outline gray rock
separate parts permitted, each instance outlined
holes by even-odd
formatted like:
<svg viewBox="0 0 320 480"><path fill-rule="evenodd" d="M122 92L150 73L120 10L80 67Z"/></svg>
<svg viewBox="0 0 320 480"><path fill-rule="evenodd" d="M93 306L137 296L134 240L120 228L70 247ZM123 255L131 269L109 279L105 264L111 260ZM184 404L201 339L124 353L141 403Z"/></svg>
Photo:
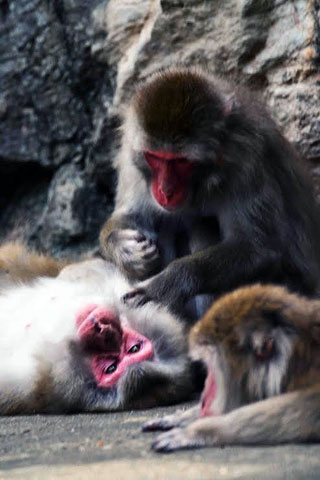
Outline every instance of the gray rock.
<svg viewBox="0 0 320 480"><path fill-rule="evenodd" d="M76 248L76 253L85 252L98 245L98 235L101 224L110 213L112 205L107 203L103 194L99 192L96 185L81 167L72 164L61 167L57 172L51 182L45 206L33 230L31 239L37 248L46 251L50 250L58 255L62 249L64 254L70 256Z"/></svg>
<svg viewBox="0 0 320 480"><path fill-rule="evenodd" d="M294 142L308 160L317 192L320 192L319 143L320 117L319 55L320 51L319 4L317 0L299 0L292 2L281 0L239 0L220 1L205 0L54 0L48 3L37 0L1 0L0 8L0 241L11 238L20 239L56 254L77 255L87 248L95 252L100 227L112 209L115 179L112 170L112 161L118 146L116 131L118 109L132 94L135 83L160 68L180 61L187 65L202 64L218 74L230 76L238 83L247 84L266 100L272 114L282 127L287 137Z"/></svg>

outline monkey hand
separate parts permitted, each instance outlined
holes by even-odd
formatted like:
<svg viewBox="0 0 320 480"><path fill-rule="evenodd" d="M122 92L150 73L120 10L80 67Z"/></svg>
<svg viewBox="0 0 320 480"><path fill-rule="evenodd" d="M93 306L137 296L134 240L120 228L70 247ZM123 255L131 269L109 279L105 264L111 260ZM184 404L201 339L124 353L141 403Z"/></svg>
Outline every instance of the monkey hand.
<svg viewBox="0 0 320 480"><path fill-rule="evenodd" d="M190 294L189 284L181 271L178 272L175 267L178 261L173 262L164 270L155 276L145 281L138 283L135 289L124 295L122 299L124 303L133 308L141 306L152 301L156 303L160 303L167 306L173 310L177 309L179 312L179 309L188 298ZM178 277L182 281L177 281Z"/></svg>
<svg viewBox="0 0 320 480"><path fill-rule="evenodd" d="M178 427L184 426L179 424L180 423L176 421L176 417L173 413L173 415L168 415L164 417L160 418L157 418L147 422L142 425L142 431L146 432L151 431L161 430L165 431L170 430L174 428L180 426Z"/></svg>
<svg viewBox="0 0 320 480"><path fill-rule="evenodd" d="M183 301L182 296L181 286L177 283L176 278L170 264L165 270L164 270L157 275L143 282L138 283L135 289L125 294L122 298L123 302L127 305L134 308L139 307L149 302L160 303L172 308L179 305Z"/></svg>
<svg viewBox="0 0 320 480"><path fill-rule="evenodd" d="M160 257L158 249L156 245L151 238L148 238L137 230L127 229L119 229L111 232L107 239L107 250L112 253L114 260L122 270L123 270L131 277L138 279L144 279L157 269L160 264Z"/></svg>
<svg viewBox="0 0 320 480"><path fill-rule="evenodd" d="M152 445L152 449L158 452L169 453L177 450L184 449L199 448L205 446L205 441L194 434L193 430L189 427L185 428L175 428L167 432L161 434L153 441Z"/></svg>
<svg viewBox="0 0 320 480"><path fill-rule="evenodd" d="M199 448L209 446L220 446L229 443L225 434L225 422L224 415L216 417L209 417L200 419L192 423L187 428L177 428L161 434L152 442L152 447L155 451L162 452L170 452L182 449Z"/></svg>
<svg viewBox="0 0 320 480"><path fill-rule="evenodd" d="M147 422L142 425L142 429L144 432L160 430L164 431L179 427L180 428L185 427L197 419L200 415L200 406L198 405L186 410L180 410L175 413L171 415L167 415L163 417L153 419Z"/></svg>

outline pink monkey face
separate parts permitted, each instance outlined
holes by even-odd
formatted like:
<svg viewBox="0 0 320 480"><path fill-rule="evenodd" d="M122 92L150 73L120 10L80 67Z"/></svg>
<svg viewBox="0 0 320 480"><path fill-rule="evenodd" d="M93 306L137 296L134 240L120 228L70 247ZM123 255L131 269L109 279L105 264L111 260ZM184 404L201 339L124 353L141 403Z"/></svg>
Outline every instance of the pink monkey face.
<svg viewBox="0 0 320 480"><path fill-rule="evenodd" d="M99 387L103 387L108 388L116 385L119 380L129 366L147 360L152 360L154 355L152 342L137 331L121 326L119 318L112 312L104 308L93 305L88 305L77 314L76 321L77 333L79 337L81 345L89 353L92 372Z"/></svg>
<svg viewBox="0 0 320 480"><path fill-rule="evenodd" d="M187 196L189 189L189 183L194 169L194 165L184 157L169 152L155 151L145 151L144 154L145 159L151 169L152 175L152 192L153 196L160 206L168 210L173 210L181 206Z"/></svg>

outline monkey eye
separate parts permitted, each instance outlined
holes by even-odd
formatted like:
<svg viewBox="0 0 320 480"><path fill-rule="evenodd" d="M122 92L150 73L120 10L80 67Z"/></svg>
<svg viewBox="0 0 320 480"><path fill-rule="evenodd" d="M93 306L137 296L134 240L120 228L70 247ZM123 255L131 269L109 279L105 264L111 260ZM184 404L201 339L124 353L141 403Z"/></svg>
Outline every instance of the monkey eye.
<svg viewBox="0 0 320 480"><path fill-rule="evenodd" d="M104 370L104 374L112 374L115 370L116 372L117 366L117 362L115 361Z"/></svg>
<svg viewBox="0 0 320 480"><path fill-rule="evenodd" d="M128 350L129 355L130 354L131 354L139 352L141 348L141 344L139 343L134 345Z"/></svg>

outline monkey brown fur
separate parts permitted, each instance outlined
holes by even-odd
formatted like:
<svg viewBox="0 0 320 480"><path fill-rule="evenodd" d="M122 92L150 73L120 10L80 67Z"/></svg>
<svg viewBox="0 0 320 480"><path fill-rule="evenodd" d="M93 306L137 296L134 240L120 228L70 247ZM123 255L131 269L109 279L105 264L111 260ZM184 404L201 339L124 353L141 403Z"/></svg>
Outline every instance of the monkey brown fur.
<svg viewBox="0 0 320 480"><path fill-rule="evenodd" d="M320 370L320 301L316 300L312 301L288 292L284 287L255 285L254 286L241 288L223 297L212 305L201 321L193 328L190 334L190 347L197 349L202 345L222 344L227 359L227 363L235 369L235 375L240 378L247 374L252 365L248 361L248 353L252 348L252 353L258 354L263 348L263 343L269 338L276 344L271 347L275 349L279 339L270 337L273 328L283 328L293 341L293 347L286 373L283 377L281 388L281 393L298 389L314 384L318 381ZM262 334L256 345L250 343L250 332L258 332Z"/></svg>
<svg viewBox="0 0 320 480"><path fill-rule="evenodd" d="M140 87L127 107L122 128L122 146L114 163L119 173L115 210L103 229L100 238L104 257L118 266L131 280L140 282L123 298L129 305L135 306L152 301L164 304L193 319L201 317L211 304L213 299L240 286L257 282L281 284L298 293L313 296L318 292L320 273L319 244L320 240L319 217L310 182L302 170L300 158L272 120L266 110L251 93L220 80L198 68L169 68L153 75Z"/></svg>
<svg viewBox="0 0 320 480"><path fill-rule="evenodd" d="M27 248L22 244L18 242L11 242L0 245L0 281L18 281L27 282L41 276L52 277L56 277L63 268L70 262L57 260L52 257L27 250Z"/></svg>
<svg viewBox="0 0 320 480"><path fill-rule="evenodd" d="M208 369L207 379L200 406L184 413L151 422L144 426L146 430L177 428L157 438L153 447L159 451L169 451L177 449L226 444L266 444L320 440L320 419L319 415L320 401L320 300L313 301L291 293L285 287L255 285L239 289L218 299L190 332L190 346L192 358L204 360Z"/></svg>

